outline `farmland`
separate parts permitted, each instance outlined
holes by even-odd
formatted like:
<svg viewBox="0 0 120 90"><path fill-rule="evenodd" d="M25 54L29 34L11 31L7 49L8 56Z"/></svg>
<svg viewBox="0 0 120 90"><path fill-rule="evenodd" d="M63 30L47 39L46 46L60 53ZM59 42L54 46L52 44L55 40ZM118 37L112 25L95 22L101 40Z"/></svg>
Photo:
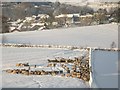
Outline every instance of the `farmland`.
<svg viewBox="0 0 120 90"><path fill-rule="evenodd" d="M18 33L18 32L2 34L0 36L2 36L1 41L3 38L3 43L8 44L14 44L16 45L6 47L5 45L1 46L2 50L2 71L3 69L2 76L2 87L15 87L34 88L32 87L39 88L68 88L66 87L73 88L86 88L90 87L89 82L87 82L81 79L69 77L63 76L65 77L61 77L60 75L53 76L49 75L30 75L12 74L5 72L5 70L10 69L18 69L20 68L16 67L16 63L28 63L31 65L36 65L39 67L37 68L32 68L33 70L37 70L43 68L45 67L43 66L47 66L48 60L49 59L54 59L60 57L62 58L73 59L76 57L81 57L87 54L87 51L84 49L79 49L82 48L90 48L90 47L94 48L103 49L97 51L93 49L93 51L89 54L91 62L92 69L94 69L93 76L90 77L92 78L96 78L100 83L103 82L99 80L99 77L103 79L106 74L108 77L108 74L113 77L115 83L117 78L116 76L117 72L117 68L116 66L118 65L117 58L118 53L117 49L118 41L118 25L114 24L108 24L106 25L93 26L83 27L79 27L71 28L48 30L40 31L26 32L22 32ZM104 85L101 84L98 85L97 84L94 80L93 81L96 85L95 87L111 87L111 83L106 86L105 85L107 83L107 79L106 81ZM116 44L114 48L111 48L111 43L114 42ZM108 62L109 63L110 63L106 69L104 69ZM68 47L78 47L80 48L76 48L72 49ZM24 46L26 45L33 45L33 47ZM110 71L105 73L104 73L104 70ZM59 47L64 47L62 48L56 48L56 46ZM43 44L43 47L39 46ZM114 85L113 87L118 87ZM113 68L109 68L110 67L115 67ZM104 60L106 60L105 62L104 64ZM107 78L111 80L109 77ZM100 73L101 77L99 75Z"/></svg>

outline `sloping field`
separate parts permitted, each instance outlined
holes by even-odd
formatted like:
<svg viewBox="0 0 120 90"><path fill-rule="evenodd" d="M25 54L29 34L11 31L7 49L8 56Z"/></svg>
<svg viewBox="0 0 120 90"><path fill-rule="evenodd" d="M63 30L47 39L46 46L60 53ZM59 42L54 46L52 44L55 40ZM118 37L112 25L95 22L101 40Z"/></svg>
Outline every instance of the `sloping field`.
<svg viewBox="0 0 120 90"><path fill-rule="evenodd" d="M105 25L92 26L82 27L69 28L59 29L49 30L39 31L23 32L14 33L10 33L2 35L3 37L3 42L6 43L16 43L29 44L33 44L50 45L63 45L68 46L66 45L74 46L87 47L85 46L92 47L110 48L111 44L114 40L117 48L118 42L118 25L114 24L107 24Z"/></svg>

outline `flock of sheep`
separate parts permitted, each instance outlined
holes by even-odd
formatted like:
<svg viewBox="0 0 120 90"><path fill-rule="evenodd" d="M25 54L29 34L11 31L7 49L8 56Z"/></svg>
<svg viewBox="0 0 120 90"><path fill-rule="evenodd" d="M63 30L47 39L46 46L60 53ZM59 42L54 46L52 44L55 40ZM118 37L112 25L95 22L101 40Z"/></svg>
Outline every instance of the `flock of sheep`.
<svg viewBox="0 0 120 90"><path fill-rule="evenodd" d="M85 81L89 81L90 79L90 74L91 70L90 69L91 67L89 65L89 56L88 56L89 54L84 56L78 57L73 58L75 59L58 58L52 59L54 60L48 59L48 65L43 67L48 67L52 68L50 67L59 68L57 67L58 65L63 69L55 70L48 71L44 70L31 70L31 65L28 64L30 63L17 63L16 66L19 67L27 67L27 69L20 68L18 69L9 69L5 71L8 73L18 74L31 75L52 75L52 76L56 75L60 75L64 77L70 77L77 78L81 79ZM16 47L53 47L55 46L43 45L36 45L38 46L32 45L16 44L4 44L1 46ZM119 49L115 48L110 49L106 48L102 49L98 48L93 48L93 50L113 51L120 51ZM61 48L67 48L78 49L77 47L73 47L67 46L68 47L62 46L64 47L60 46L56 46L54 47ZM84 47L85 50L87 49L89 52L90 48L86 48L86 49ZM34 65L34 68L38 68L37 65Z"/></svg>
<svg viewBox="0 0 120 90"><path fill-rule="evenodd" d="M53 75L51 76L59 75L63 77L70 77L77 78L81 79L85 81L89 81L90 79L90 71L89 62L89 58L85 56L86 57L80 56L82 57L75 57L74 59L58 58L52 59L54 60L48 59L48 65L43 67L50 67L57 68L58 64L60 67L61 68L63 69L55 70L46 71L48 70L31 70L31 65L28 64L30 63L18 63L17 62L16 67L19 67L19 69L7 69L6 72L9 73L16 74L31 75ZM34 68L38 68L38 66L36 65L34 65ZM23 69L23 67L27 67L27 69ZM21 68L22 66L22 70Z"/></svg>

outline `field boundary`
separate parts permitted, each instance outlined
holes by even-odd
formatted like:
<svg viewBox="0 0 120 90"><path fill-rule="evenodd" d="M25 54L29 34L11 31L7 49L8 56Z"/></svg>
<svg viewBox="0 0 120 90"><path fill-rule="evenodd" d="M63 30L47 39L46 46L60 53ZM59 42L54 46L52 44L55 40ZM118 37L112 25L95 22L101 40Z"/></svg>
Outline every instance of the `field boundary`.
<svg viewBox="0 0 120 90"><path fill-rule="evenodd" d="M25 44L21 44L7 43L3 43L1 44L0 42L0 46L5 47L17 47L22 48L20 47L26 48L30 48L34 47L39 48L55 48L68 49L74 50L75 49L88 49L92 48L92 50L96 50L109 51L120 51L120 49L118 48L106 48L92 47L87 47L73 46L67 46L63 45L65 46L61 45L39 45Z"/></svg>

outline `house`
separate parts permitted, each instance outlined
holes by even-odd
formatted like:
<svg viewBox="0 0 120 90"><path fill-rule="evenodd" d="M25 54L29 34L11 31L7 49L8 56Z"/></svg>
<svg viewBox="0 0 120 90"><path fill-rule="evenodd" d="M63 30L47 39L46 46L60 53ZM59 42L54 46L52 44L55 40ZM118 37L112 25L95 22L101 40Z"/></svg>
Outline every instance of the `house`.
<svg viewBox="0 0 120 90"><path fill-rule="evenodd" d="M93 15L89 14L85 15L82 15L78 18L80 18L80 21L81 25L91 25L91 24L93 21Z"/></svg>
<svg viewBox="0 0 120 90"><path fill-rule="evenodd" d="M45 14L38 14L37 18L38 17L42 18L40 19L45 18L49 18L49 15Z"/></svg>
<svg viewBox="0 0 120 90"><path fill-rule="evenodd" d="M79 18L80 15L78 14L60 14L62 15L55 16L55 18L58 22L58 23L62 22L62 24L69 23L67 24L72 24L80 21Z"/></svg>
<svg viewBox="0 0 120 90"><path fill-rule="evenodd" d="M81 14L80 19L84 20L85 19L92 19L93 17L93 15L92 14L88 14L86 15L82 15Z"/></svg>

